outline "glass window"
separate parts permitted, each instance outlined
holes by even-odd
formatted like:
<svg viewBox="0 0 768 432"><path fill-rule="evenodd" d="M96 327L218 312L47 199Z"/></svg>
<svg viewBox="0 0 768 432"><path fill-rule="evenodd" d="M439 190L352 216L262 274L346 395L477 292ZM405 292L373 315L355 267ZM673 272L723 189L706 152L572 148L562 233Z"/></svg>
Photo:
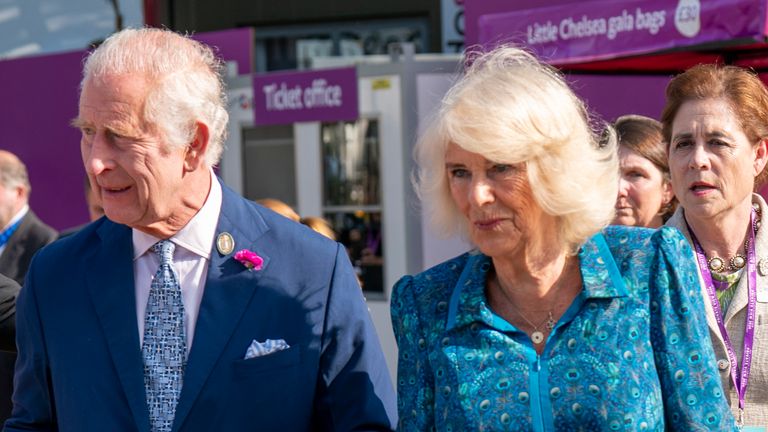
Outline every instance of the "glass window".
<svg viewBox="0 0 768 432"><path fill-rule="evenodd" d="M285 25L275 26L259 26L255 36L255 51L257 72L311 68L314 57L349 56L354 57L362 55L387 54L389 43L412 43L416 53L426 52L429 45L429 22L423 18L397 18L399 19L365 20L350 22L334 22L318 24Z"/></svg>
<svg viewBox="0 0 768 432"><path fill-rule="evenodd" d="M292 126L288 125L279 125L275 126L265 126L243 129L244 195L247 199L256 200L266 198L278 199L295 208L297 201L293 131Z"/></svg>
<svg viewBox="0 0 768 432"><path fill-rule="evenodd" d="M383 254L380 179L379 161L380 153L378 121L374 119L361 119L354 122L323 123L321 127L321 137L323 168L323 210L325 218L329 221L338 235L338 239L346 247L364 290L368 293L383 293Z"/></svg>
<svg viewBox="0 0 768 432"><path fill-rule="evenodd" d="M371 205L380 205L379 178L379 162L378 121L362 119L356 122L342 122L322 125L321 131L322 137L323 172L324 178L324 206Z"/></svg>

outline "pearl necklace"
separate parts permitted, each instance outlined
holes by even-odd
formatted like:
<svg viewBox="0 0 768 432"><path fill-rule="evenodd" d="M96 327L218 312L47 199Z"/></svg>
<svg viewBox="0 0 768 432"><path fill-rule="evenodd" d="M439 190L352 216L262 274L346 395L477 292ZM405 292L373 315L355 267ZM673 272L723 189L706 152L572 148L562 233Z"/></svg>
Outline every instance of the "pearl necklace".
<svg viewBox="0 0 768 432"><path fill-rule="evenodd" d="M728 266L725 260L715 255L708 259L707 263L710 271L718 273L727 272L734 272L743 268L746 264L746 258L743 254L737 253L728 260ZM753 203L752 208L756 211L756 216L752 228L756 235L760 227L761 215L761 209L757 203ZM744 245L744 252L747 252L749 245L749 239L748 235Z"/></svg>

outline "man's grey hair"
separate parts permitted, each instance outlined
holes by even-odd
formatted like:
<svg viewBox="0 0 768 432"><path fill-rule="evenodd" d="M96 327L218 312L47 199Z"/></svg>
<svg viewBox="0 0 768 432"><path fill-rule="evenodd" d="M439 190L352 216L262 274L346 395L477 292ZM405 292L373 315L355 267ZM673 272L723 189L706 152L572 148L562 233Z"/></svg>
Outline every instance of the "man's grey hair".
<svg viewBox="0 0 768 432"><path fill-rule="evenodd" d="M89 80L108 75L133 75L140 79L145 79L149 87L143 109L144 120L158 129L170 145L180 147L188 145L196 134L196 121L206 124L209 130L209 142L205 157L206 164L211 167L218 162L222 153L228 119L226 108L226 96L221 76L222 65L209 47L188 37L163 29L144 28L140 29L126 29L112 35L91 54L85 62L81 90Z"/></svg>

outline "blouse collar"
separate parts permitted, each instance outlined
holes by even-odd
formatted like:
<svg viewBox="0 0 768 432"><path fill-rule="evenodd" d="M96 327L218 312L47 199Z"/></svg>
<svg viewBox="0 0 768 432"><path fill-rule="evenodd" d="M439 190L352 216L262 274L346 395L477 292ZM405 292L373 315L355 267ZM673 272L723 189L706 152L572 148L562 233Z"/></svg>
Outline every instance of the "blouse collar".
<svg viewBox="0 0 768 432"><path fill-rule="evenodd" d="M492 266L491 258L478 252L472 252L454 288L450 301L446 326L446 330L479 323L494 327L495 314L490 308L485 292L485 283L488 272ZM578 255L582 279L582 291L580 295L583 301L591 299L623 297L627 295L627 291L615 262L602 233L598 233L587 241L580 250Z"/></svg>

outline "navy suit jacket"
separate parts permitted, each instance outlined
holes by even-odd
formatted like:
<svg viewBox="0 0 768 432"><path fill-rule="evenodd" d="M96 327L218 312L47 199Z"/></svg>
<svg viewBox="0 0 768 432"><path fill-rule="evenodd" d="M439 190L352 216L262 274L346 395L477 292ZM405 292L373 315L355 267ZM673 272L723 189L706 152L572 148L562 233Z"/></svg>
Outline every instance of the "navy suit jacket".
<svg viewBox="0 0 768 432"><path fill-rule="evenodd" d="M262 271L249 271L232 257L212 248L206 283L175 418L173 431L303 431L392 430L397 421L395 396L376 333L344 248L289 220L240 197L223 186L223 202L216 233L229 232L235 240L235 250L250 249L265 259ZM34 259L17 304L17 342L19 350L16 371L13 416L5 423L5 431L37 430L86 431L150 431L144 386L142 357L137 326L131 229L103 218L80 231L45 248ZM285 339L290 349L245 360L244 355L252 340Z"/></svg>

